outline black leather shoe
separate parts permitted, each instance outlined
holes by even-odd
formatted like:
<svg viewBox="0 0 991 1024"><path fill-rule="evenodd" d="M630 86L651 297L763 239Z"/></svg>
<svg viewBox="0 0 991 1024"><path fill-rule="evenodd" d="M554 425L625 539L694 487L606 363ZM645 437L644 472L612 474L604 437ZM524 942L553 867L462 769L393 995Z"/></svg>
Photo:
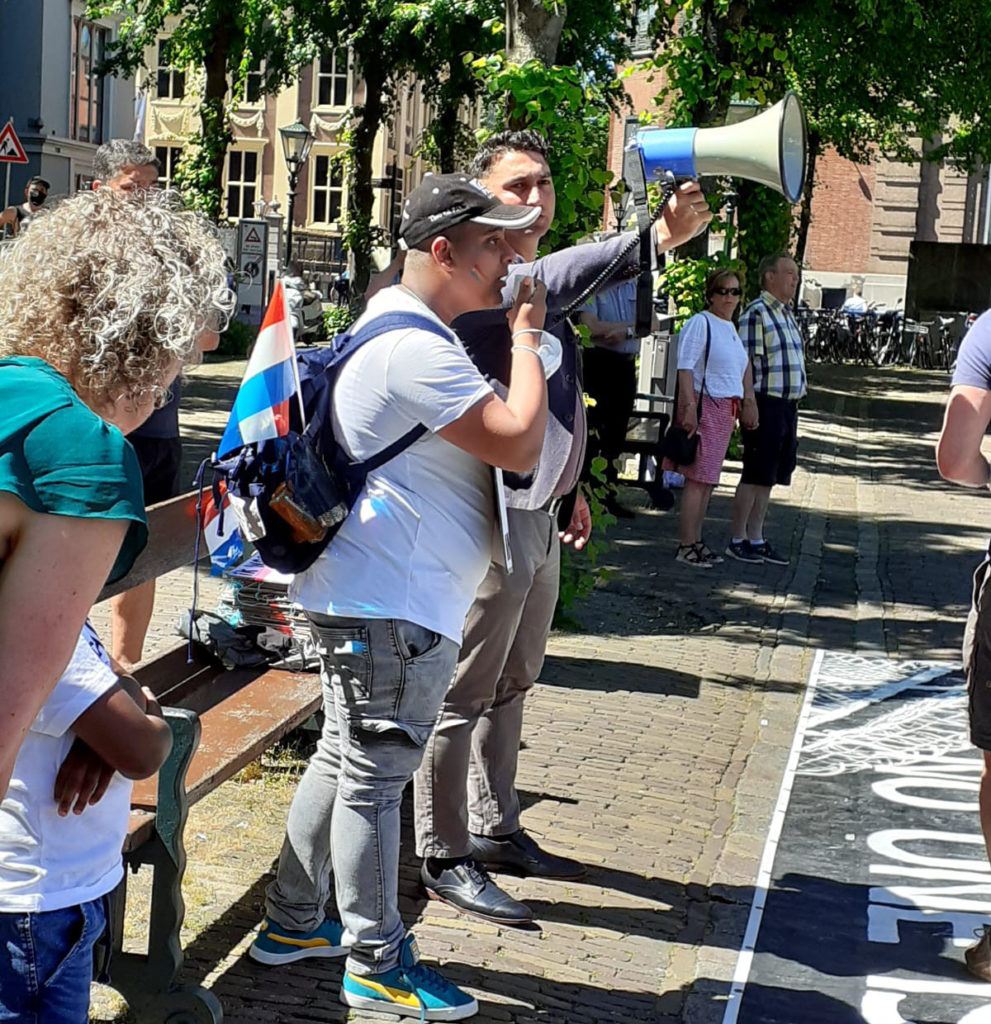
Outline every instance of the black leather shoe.
<svg viewBox="0 0 991 1024"><path fill-rule="evenodd" d="M447 904L463 912L500 925L521 926L532 924L532 913L529 907L511 897L497 886L483 869L479 868L472 859L468 858L463 862L436 872L431 871L429 859L425 859L421 867L421 879L428 894L431 898Z"/></svg>
<svg viewBox="0 0 991 1024"><path fill-rule="evenodd" d="M554 855L542 850L535 841L521 829L507 836L493 837L470 835L474 859L488 870L538 877L564 879L579 879L585 875L585 867L579 861Z"/></svg>

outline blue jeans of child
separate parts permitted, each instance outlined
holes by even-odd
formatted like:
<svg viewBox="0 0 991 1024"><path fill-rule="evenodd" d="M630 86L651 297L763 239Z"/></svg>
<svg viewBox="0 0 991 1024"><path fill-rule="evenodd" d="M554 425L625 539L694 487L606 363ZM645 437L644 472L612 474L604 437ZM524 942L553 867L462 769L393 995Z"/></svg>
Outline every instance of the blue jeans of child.
<svg viewBox="0 0 991 1024"><path fill-rule="evenodd" d="M59 910L31 913L0 913L0 1021L4 1024L88 1024L94 946L104 932L106 922L103 899Z"/></svg>
<svg viewBox="0 0 991 1024"><path fill-rule="evenodd" d="M418 766L454 672L459 647L452 640L405 620L341 618L308 613L321 661L325 718L322 736L294 795L276 878L267 891L267 915L277 924L291 931L309 932L323 923L333 873L340 919L353 943L346 967L362 975L387 972L396 966L405 932L398 908L398 880L401 794Z"/></svg>

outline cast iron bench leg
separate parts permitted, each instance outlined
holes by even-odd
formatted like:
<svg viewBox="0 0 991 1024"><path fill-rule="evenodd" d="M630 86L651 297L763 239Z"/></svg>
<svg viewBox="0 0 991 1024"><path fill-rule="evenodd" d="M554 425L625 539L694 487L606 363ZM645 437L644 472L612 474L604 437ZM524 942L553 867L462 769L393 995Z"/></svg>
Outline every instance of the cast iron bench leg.
<svg viewBox="0 0 991 1024"><path fill-rule="evenodd" d="M195 713L186 709L164 708L163 712L172 730L174 747L159 773L155 835L130 856L132 867L144 864L152 865L153 877L147 955L119 951L121 935L117 934L118 947L111 964L111 984L123 995L136 1018L144 1024L221 1024L223 1017L220 1003L212 993L197 986L181 985L178 980L183 962L180 933L185 911L181 888L186 862L183 835L189 808L185 790L185 776L199 742L200 724ZM126 891L126 879L115 896L122 897ZM113 915L122 922L124 908L119 904L120 912Z"/></svg>

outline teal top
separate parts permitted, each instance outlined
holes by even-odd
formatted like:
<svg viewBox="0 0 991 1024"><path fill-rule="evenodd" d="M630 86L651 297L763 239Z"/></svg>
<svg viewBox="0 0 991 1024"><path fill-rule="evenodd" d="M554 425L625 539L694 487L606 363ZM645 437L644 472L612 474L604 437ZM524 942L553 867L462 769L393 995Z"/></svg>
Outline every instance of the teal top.
<svg viewBox="0 0 991 1024"><path fill-rule="evenodd" d="M119 430L103 421L80 400L65 377L42 359L27 357L0 358L0 490L12 493L35 512L85 518L131 520L107 583L124 577L145 545L148 534L141 474L136 454Z"/></svg>

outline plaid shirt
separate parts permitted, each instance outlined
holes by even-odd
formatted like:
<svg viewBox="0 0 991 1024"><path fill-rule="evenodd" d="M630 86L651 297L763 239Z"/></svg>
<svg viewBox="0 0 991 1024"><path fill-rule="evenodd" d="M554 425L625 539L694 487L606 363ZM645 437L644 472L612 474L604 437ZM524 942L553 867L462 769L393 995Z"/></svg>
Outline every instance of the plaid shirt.
<svg viewBox="0 0 991 1024"><path fill-rule="evenodd" d="M753 369L754 392L790 400L798 400L806 395L806 376L802 336L791 310L767 291L762 291L761 295L746 308L740 318L739 333L748 349Z"/></svg>

